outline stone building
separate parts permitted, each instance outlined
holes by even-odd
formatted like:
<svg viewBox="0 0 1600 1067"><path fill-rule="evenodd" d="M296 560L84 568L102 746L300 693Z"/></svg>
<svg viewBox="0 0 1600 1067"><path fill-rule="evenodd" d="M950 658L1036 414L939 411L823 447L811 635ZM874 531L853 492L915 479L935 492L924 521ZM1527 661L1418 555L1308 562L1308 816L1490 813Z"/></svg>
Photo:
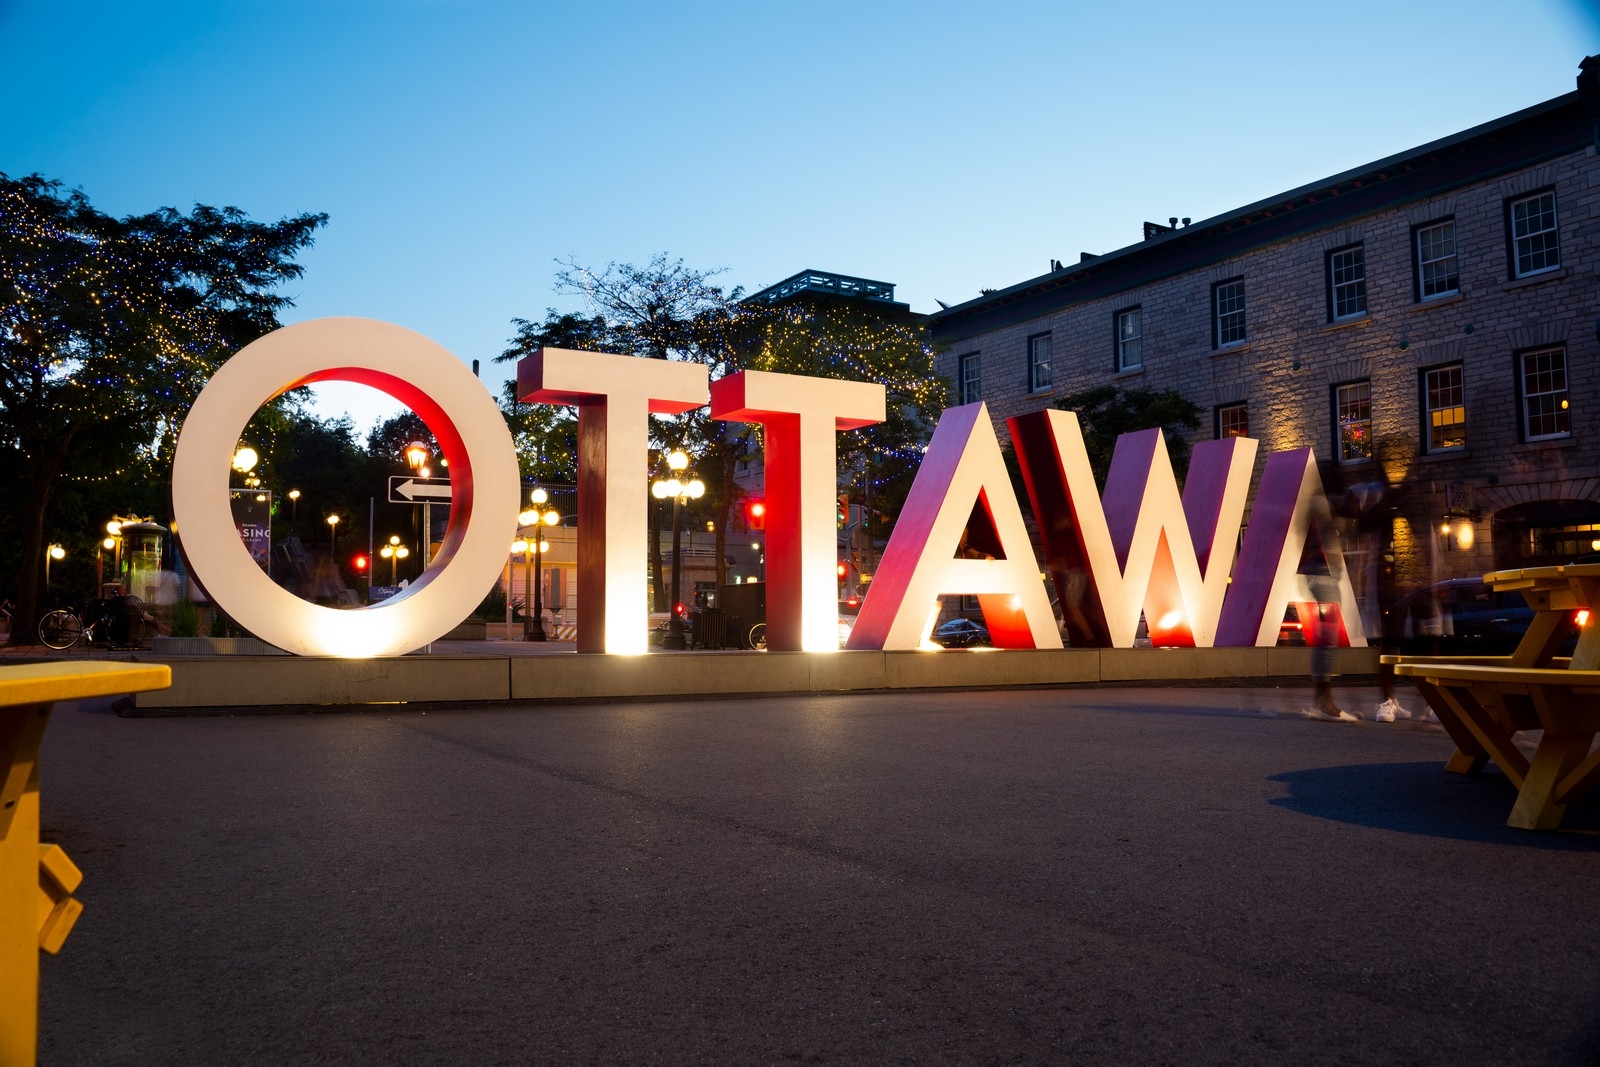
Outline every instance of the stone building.
<svg viewBox="0 0 1600 1067"><path fill-rule="evenodd" d="M939 365L962 402L985 401L1003 436L1003 419L1099 386L1179 391L1208 414L1201 436L1247 435L1261 440L1261 452L1313 447L1330 496L1347 519L1353 574L1367 604L1440 580L1504 567L1564 562L1600 549L1600 158L1600 56L1582 61L1576 91L1477 127L1208 219L1146 225L1145 241L1069 265L932 315Z"/></svg>

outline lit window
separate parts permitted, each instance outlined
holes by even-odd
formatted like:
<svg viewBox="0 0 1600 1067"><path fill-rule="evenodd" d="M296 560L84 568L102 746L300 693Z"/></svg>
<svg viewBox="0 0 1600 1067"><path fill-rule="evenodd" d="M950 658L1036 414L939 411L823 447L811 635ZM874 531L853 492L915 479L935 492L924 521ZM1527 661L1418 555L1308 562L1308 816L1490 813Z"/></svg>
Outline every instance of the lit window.
<svg viewBox="0 0 1600 1067"><path fill-rule="evenodd" d="M981 370L978 352L962 355L959 359L959 387L962 404L976 403L981 400Z"/></svg>
<svg viewBox="0 0 1600 1067"><path fill-rule="evenodd" d="M1330 302L1330 318L1335 321L1363 315L1367 312L1365 277L1364 249L1361 244L1329 253L1327 266Z"/></svg>
<svg viewBox="0 0 1600 1067"><path fill-rule="evenodd" d="M1214 349L1246 341L1245 291L1243 279L1235 279L1213 285L1214 335Z"/></svg>
<svg viewBox="0 0 1600 1067"><path fill-rule="evenodd" d="M1570 436L1570 412L1564 348L1557 347L1522 353L1519 359L1525 437L1529 441Z"/></svg>
<svg viewBox="0 0 1600 1067"><path fill-rule="evenodd" d="M1427 300L1459 292L1459 279L1454 220L1447 220L1416 229L1415 236L1418 292L1421 300Z"/></svg>
<svg viewBox="0 0 1600 1067"><path fill-rule="evenodd" d="M1121 371L1135 369L1142 366L1142 316L1141 307L1130 308L1116 313L1116 370Z"/></svg>
<svg viewBox="0 0 1600 1067"><path fill-rule="evenodd" d="M1592 556L1597 550L1596 546L1600 541L1600 523L1574 523L1531 522L1522 536L1522 563L1546 563L1550 564L1569 563L1580 557Z"/></svg>
<svg viewBox="0 0 1600 1067"><path fill-rule="evenodd" d="M1520 278L1556 269L1560 266L1555 193L1550 191L1514 201L1510 205L1510 222L1513 251L1513 271L1515 277Z"/></svg>
<svg viewBox="0 0 1600 1067"><path fill-rule="evenodd" d="M1428 452L1440 452L1461 449L1466 445L1463 376L1462 364L1425 370L1423 383L1426 445Z"/></svg>
<svg viewBox="0 0 1600 1067"><path fill-rule="evenodd" d="M1216 436L1220 439L1249 436L1248 408L1246 404L1236 404L1217 407L1217 419Z"/></svg>
<svg viewBox="0 0 1600 1067"><path fill-rule="evenodd" d="M1371 458L1372 419L1370 381L1361 381L1337 386L1335 390L1335 404L1338 438L1339 462L1346 463L1363 461Z"/></svg>
<svg viewBox="0 0 1600 1067"><path fill-rule="evenodd" d="M1030 337L1028 343L1029 373L1029 391L1038 391L1050 388L1052 384L1052 354L1053 346L1051 334L1047 333Z"/></svg>

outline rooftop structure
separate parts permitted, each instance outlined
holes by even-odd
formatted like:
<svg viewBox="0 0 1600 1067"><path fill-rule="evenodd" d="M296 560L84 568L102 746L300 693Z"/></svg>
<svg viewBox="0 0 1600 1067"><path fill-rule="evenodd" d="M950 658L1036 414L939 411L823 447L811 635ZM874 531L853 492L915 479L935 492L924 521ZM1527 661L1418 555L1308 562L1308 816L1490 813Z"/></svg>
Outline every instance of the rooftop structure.
<svg viewBox="0 0 1600 1067"><path fill-rule="evenodd" d="M895 286L890 283L814 270L805 270L753 294L747 300L771 305L806 294L820 294L830 296L872 301L904 309L909 306L894 300Z"/></svg>

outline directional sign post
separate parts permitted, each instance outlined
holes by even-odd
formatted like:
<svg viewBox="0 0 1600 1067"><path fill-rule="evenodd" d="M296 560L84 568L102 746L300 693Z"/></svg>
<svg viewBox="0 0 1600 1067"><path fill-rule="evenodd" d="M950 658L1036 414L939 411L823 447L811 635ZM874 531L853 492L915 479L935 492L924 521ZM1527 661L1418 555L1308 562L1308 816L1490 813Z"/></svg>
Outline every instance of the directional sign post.
<svg viewBox="0 0 1600 1067"><path fill-rule="evenodd" d="M389 476L389 500L393 503L417 504L426 503L450 503L452 496L451 484L448 479L432 478L409 476Z"/></svg>

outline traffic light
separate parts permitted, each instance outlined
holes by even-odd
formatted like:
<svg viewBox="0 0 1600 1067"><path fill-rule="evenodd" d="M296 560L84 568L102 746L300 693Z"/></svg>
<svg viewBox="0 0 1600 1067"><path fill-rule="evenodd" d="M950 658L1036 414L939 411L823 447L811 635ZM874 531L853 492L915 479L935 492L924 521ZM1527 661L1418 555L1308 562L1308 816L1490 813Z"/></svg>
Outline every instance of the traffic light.
<svg viewBox="0 0 1600 1067"><path fill-rule="evenodd" d="M368 557L363 554L357 554L353 560L353 567L359 573L365 573L368 567L369 561Z"/></svg>
<svg viewBox="0 0 1600 1067"><path fill-rule="evenodd" d="M846 563L841 561L836 565L836 571L838 578L841 582L846 578L848 571L848 567Z"/></svg>
<svg viewBox="0 0 1600 1067"><path fill-rule="evenodd" d="M764 530L765 508L764 501L760 499L750 500L747 506L747 528L752 531Z"/></svg>

